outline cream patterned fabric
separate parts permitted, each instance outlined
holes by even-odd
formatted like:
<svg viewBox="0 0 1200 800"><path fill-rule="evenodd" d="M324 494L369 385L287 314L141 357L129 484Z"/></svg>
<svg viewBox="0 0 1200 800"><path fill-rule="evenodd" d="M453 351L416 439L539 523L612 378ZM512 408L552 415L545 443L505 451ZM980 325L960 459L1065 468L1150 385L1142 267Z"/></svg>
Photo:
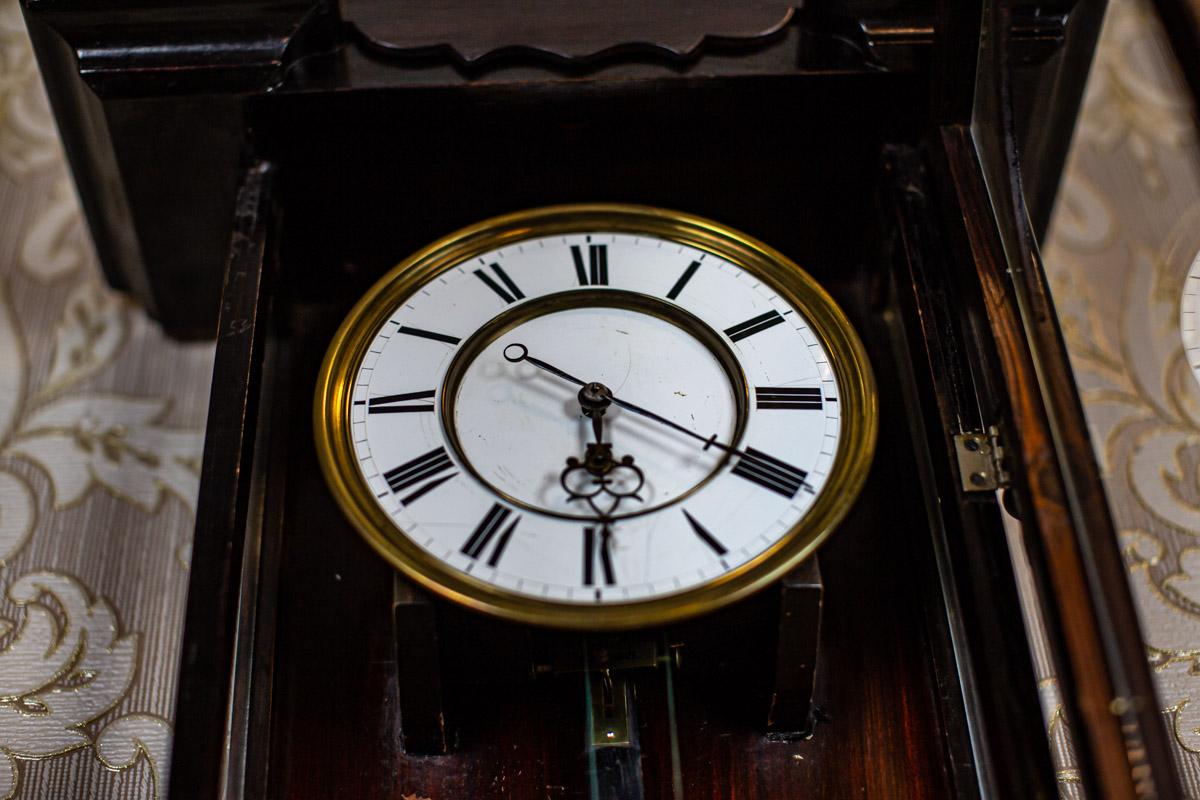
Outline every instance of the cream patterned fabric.
<svg viewBox="0 0 1200 800"><path fill-rule="evenodd" d="M1164 721L1172 734L1187 795L1200 798L1200 388L1184 356L1180 330L1180 301L1185 275L1200 246L1200 151L1189 96L1148 0L1111 0L1044 255L1052 288L1141 616L1147 652L1157 680ZM1050 731L1062 745L1061 716L1056 716ZM1053 676L1042 674L1048 697L1054 693Z"/></svg>
<svg viewBox="0 0 1200 800"><path fill-rule="evenodd" d="M177 659L188 574L187 565L212 361L212 345L184 346L167 341L142 312L104 286L93 257L16 0L0 0L0 798L155 798L163 795L169 760Z"/></svg>
<svg viewBox="0 0 1200 800"><path fill-rule="evenodd" d="M213 347L171 343L142 312L104 286L95 264L15 0L0 0L0 798L155 798L161 796L168 768L177 658ZM1191 375L1179 341L1178 304L1183 277L1200 244L1200 151L1186 96L1146 0L1112 0L1045 255L1143 619L1149 653L1190 796L1200 798L1200 387ZM1036 663L1064 797L1079 791L1050 663L1039 648Z"/></svg>

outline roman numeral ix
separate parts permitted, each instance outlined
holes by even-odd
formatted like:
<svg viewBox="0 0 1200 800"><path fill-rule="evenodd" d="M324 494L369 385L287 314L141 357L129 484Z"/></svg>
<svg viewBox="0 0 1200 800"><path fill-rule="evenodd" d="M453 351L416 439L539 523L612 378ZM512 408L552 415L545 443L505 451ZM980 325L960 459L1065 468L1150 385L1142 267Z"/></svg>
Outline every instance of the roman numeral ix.
<svg viewBox="0 0 1200 800"><path fill-rule="evenodd" d="M736 342L784 322L784 317L776 310L770 311L724 330L725 334L729 337L731 341Z"/></svg>
<svg viewBox="0 0 1200 800"><path fill-rule="evenodd" d="M444 447L439 447L384 473L383 476L392 492L397 494L414 486L413 491L400 499L401 504L407 505L456 476L457 472L442 475L445 471L455 469Z"/></svg>
<svg viewBox="0 0 1200 800"><path fill-rule="evenodd" d="M786 409L819 410L823 407L822 391L820 387L755 387L756 407L760 409Z"/></svg>
<svg viewBox="0 0 1200 800"><path fill-rule="evenodd" d="M599 244L588 244L588 261L585 267L581 246L573 244L570 248L578 281L580 286L595 285L609 285L608 274L607 245Z"/></svg>
<svg viewBox="0 0 1200 800"><path fill-rule="evenodd" d="M806 484L807 472L766 454L753 448L747 448L731 472L735 474L790 499Z"/></svg>
<svg viewBox="0 0 1200 800"><path fill-rule="evenodd" d="M490 267L500 282L499 284L482 269L475 269L473 274L507 303L511 304L520 298L524 300L525 296L504 270L496 263L492 263Z"/></svg>
<svg viewBox="0 0 1200 800"><path fill-rule="evenodd" d="M493 505L461 549L462 553L473 559L478 560L512 513L510 509L505 508L498 503ZM496 567L521 517L517 516L501 533L487 561L487 566Z"/></svg>
<svg viewBox="0 0 1200 800"><path fill-rule="evenodd" d="M610 586L616 584L611 556L611 533L607 526L598 530L588 526L584 531L583 558L583 586L595 586L595 568L598 559L604 584Z"/></svg>
<svg viewBox="0 0 1200 800"><path fill-rule="evenodd" d="M425 400L433 398L435 394L435 390L422 391L400 394L372 397L367 400L367 410L369 414L387 413L434 412L435 406L431 403L410 403L406 404L402 401L417 400ZM364 401L355 401L357 405Z"/></svg>

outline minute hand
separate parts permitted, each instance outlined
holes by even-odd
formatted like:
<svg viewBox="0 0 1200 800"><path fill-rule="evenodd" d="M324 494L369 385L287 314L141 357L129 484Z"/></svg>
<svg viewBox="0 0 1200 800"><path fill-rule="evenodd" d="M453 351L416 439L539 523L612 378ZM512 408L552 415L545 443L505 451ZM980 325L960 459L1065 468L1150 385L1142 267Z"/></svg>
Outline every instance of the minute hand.
<svg viewBox="0 0 1200 800"><path fill-rule="evenodd" d="M619 407L671 428L692 438L704 443L706 450L710 447L735 455L744 455L740 450L718 441L715 434L710 437L705 437L659 414L610 394L610 401ZM576 385L584 386L585 382L546 362L529 355L528 350L524 345L517 343L506 345L503 352L505 359L512 363L527 362L538 368Z"/></svg>
<svg viewBox="0 0 1200 800"><path fill-rule="evenodd" d="M734 472L790 499L802 488L815 495L815 489L807 480L807 473L758 451L744 451L718 441L716 433L707 438L667 418L629 402L610 395L610 400L615 405L669 427L703 443L705 450L712 447L729 454L739 456L739 462Z"/></svg>

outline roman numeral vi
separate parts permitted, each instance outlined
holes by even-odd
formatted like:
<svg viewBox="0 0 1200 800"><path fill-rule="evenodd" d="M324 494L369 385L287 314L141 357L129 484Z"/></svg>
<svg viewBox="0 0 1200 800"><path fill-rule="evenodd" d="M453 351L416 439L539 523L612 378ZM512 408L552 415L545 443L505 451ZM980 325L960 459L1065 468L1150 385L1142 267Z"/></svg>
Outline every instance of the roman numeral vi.
<svg viewBox="0 0 1200 800"><path fill-rule="evenodd" d="M616 585L611 555L611 532L606 526L598 530L591 527L584 528L583 561L583 586L595 586L597 560L600 567L604 584L609 586Z"/></svg>

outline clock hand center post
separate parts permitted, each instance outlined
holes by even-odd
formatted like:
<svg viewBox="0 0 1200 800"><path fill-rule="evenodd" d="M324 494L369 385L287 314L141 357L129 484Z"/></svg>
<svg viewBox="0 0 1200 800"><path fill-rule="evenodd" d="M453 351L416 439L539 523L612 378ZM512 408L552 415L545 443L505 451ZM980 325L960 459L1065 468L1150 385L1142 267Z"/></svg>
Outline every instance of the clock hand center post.
<svg viewBox="0 0 1200 800"><path fill-rule="evenodd" d="M592 419L595 443L588 446L584 464L590 473L599 477L611 469L615 463L611 455L611 445L605 445L602 438L603 432L603 416L613 401L612 393L605 385L597 382L586 382L548 363L529 355L528 347L520 343L511 343L502 350L503 357L509 362L516 364L525 361L568 382L581 387L577 396L583 415ZM574 467L574 459L568 459L568 467Z"/></svg>
<svg viewBox="0 0 1200 800"><path fill-rule="evenodd" d="M595 442L587 445L584 460L573 457L567 459L567 465L560 475L560 484L572 500L584 499L596 514L596 521L600 523L600 551L606 576L611 574L610 547L611 527L617 507L627 498L643 501L639 493L645 481L644 475L632 456L627 455L618 460L612 455L612 444L603 440L603 423L606 412L615 401L612 391L601 382L585 382L554 366L529 355L528 348L520 343L511 343L502 350L504 358L511 363L526 361L543 370L581 387L577 395L582 415L591 419ZM571 485L571 474L581 469L587 472L598 489L583 493ZM613 489L613 473L621 469L628 470L635 479L633 488ZM603 493L612 497L613 503L606 510L596 503L597 497Z"/></svg>
<svg viewBox="0 0 1200 800"><path fill-rule="evenodd" d="M604 416L612 401L612 392L604 384L597 382L591 382L584 385L577 394L583 415L591 419L596 445L603 445L603 424Z"/></svg>
<svg viewBox="0 0 1200 800"><path fill-rule="evenodd" d="M706 437L668 418L630 402L619 398L608 391L604 396L608 403L663 425L703 443L703 449L715 448L752 464L756 464L755 469L762 471L761 456L754 456L731 445L719 441L717 434ZM503 352L505 359L513 363L527 361L536 367L584 388L580 391L580 400L582 405L585 391L590 398L593 393L588 390L593 384L588 384L553 365L529 355L527 347L517 342L505 347ZM811 492L815 491L806 479L806 473L797 471L783 477L796 482L794 490L804 487ZM771 479L779 483L777 476ZM604 389L603 384L594 384ZM584 414L589 413L585 407Z"/></svg>

